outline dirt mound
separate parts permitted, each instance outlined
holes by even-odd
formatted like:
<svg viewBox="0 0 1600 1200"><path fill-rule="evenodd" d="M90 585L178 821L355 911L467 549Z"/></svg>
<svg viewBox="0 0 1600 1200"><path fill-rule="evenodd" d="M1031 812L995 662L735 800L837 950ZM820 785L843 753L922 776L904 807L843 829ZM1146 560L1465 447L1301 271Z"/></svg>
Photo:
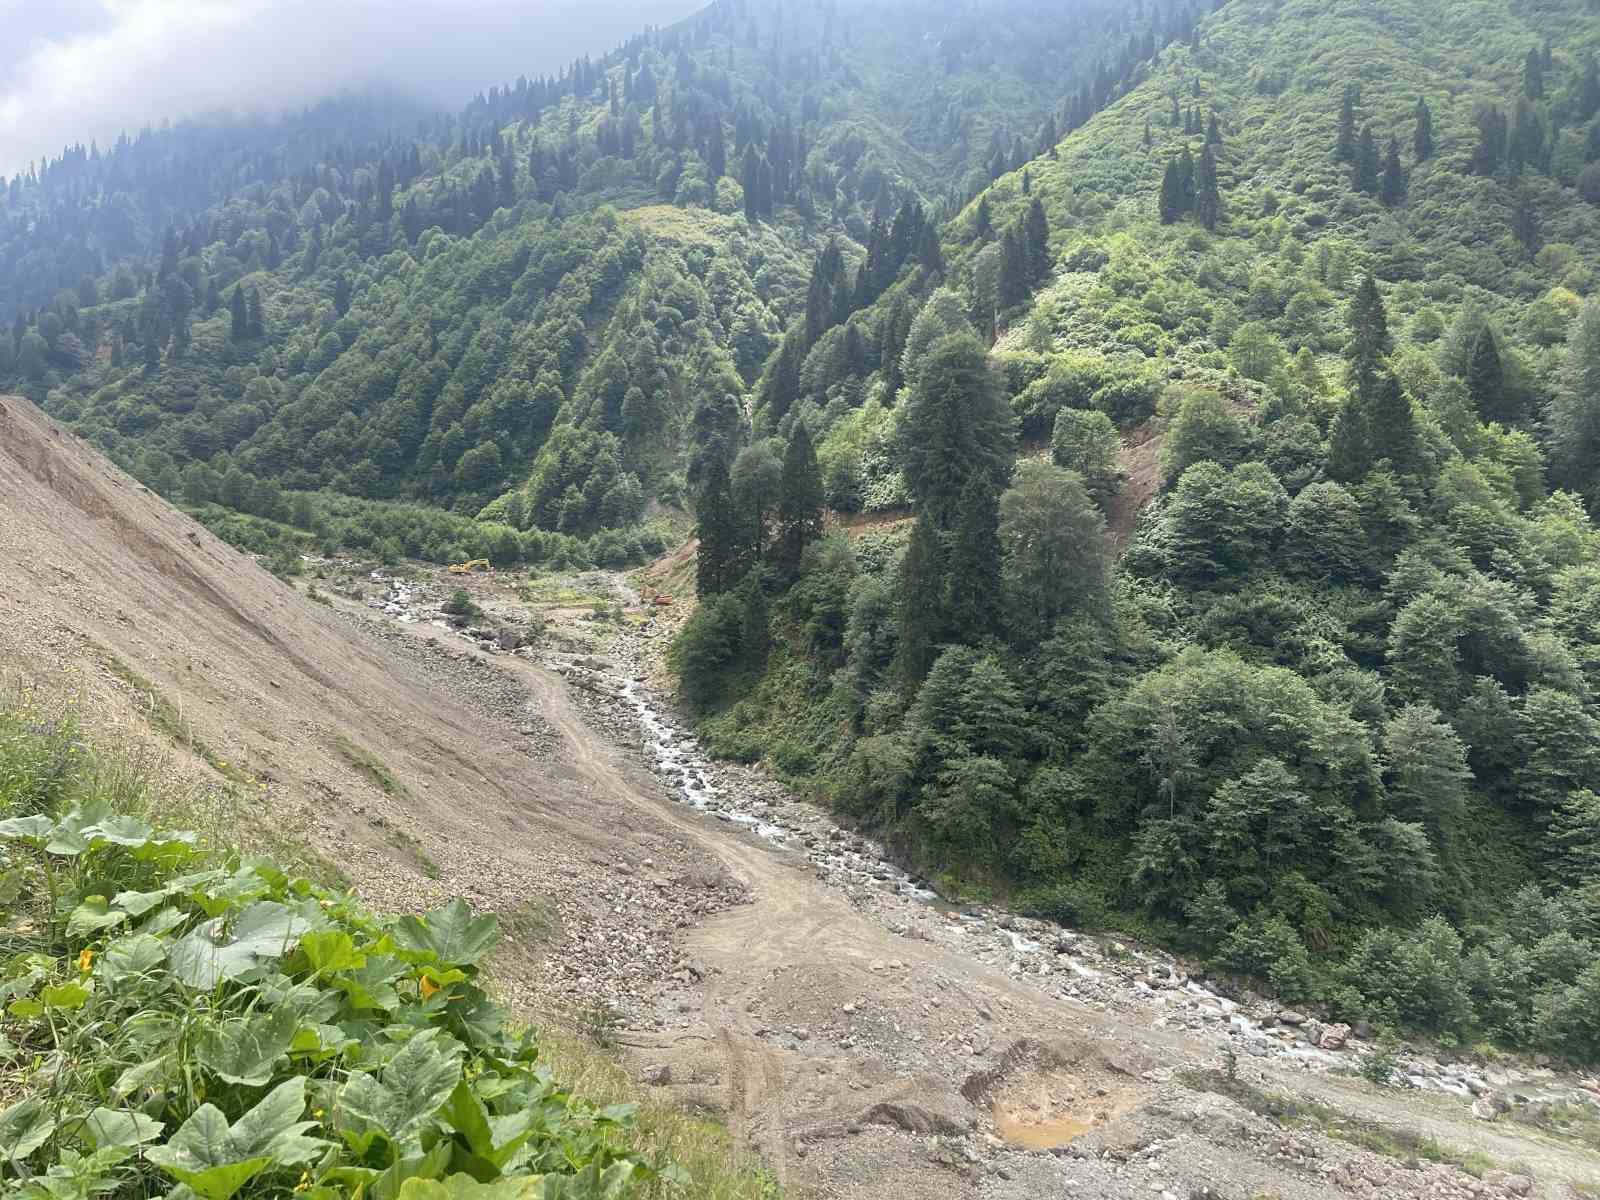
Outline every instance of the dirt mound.
<svg viewBox="0 0 1600 1200"><path fill-rule="evenodd" d="M84 693L93 724L161 750L173 780L212 798L229 838L322 863L382 908L420 909L457 894L518 919L538 911L569 935L528 978L546 993L576 992L580 973L596 1003L609 998L607 954L616 959L613 980L637 969L638 951L605 928L613 905L595 902L614 882L611 863L652 858L668 871L685 861L651 823L605 810L565 764L551 761L540 704L527 688L488 688L484 660L450 635L377 638L357 602L342 612L309 599L140 485L24 398L0 397L0 663L26 686L47 685ZM658 912L633 910L631 934L642 942L674 922L672 895L662 895ZM576 940L588 940L590 950L561 953Z"/></svg>

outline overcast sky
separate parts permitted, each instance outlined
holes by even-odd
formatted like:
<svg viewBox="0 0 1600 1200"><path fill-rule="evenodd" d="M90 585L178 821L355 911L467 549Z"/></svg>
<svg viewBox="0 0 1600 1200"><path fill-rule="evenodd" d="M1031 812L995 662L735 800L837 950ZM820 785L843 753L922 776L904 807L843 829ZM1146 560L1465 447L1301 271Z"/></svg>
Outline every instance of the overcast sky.
<svg viewBox="0 0 1600 1200"><path fill-rule="evenodd" d="M55 156L68 143L98 139L103 147L124 130L221 108L277 111L372 81L398 84L453 109L492 84L553 71L585 53L600 54L647 24L665 24L700 8L699 0L0 0L0 172L8 175L43 155Z"/></svg>

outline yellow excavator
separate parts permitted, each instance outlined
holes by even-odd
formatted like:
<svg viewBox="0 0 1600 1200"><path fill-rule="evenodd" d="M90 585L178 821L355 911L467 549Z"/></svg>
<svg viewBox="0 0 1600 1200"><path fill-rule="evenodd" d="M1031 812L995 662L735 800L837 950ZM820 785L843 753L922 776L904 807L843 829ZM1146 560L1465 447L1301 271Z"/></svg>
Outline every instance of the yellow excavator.
<svg viewBox="0 0 1600 1200"><path fill-rule="evenodd" d="M492 568L488 559L476 559L460 564L452 564L447 568L452 575L463 575L478 571L488 571Z"/></svg>

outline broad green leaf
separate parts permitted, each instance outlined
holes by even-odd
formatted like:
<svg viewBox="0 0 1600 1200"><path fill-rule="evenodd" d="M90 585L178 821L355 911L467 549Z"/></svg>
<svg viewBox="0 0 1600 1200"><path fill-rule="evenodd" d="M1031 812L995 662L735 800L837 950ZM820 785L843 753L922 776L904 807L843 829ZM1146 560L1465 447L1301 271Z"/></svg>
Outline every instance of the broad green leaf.
<svg viewBox="0 0 1600 1200"><path fill-rule="evenodd" d="M83 831L84 836L92 842L102 842L130 848L144 846L152 840L153 830L149 824L131 815L118 814L103 818Z"/></svg>
<svg viewBox="0 0 1600 1200"><path fill-rule="evenodd" d="M313 1161L328 1143L304 1136L305 1131L316 1126L316 1121L299 1121L305 1110L305 1077L297 1076L277 1086L233 1125L230 1135L236 1155L269 1154L282 1164L291 1166Z"/></svg>
<svg viewBox="0 0 1600 1200"><path fill-rule="evenodd" d="M446 965L473 965L499 941L499 921L492 913L474 917L470 908L463 900L457 899L445 907L428 913L424 918L404 917L395 925L394 936L396 943L403 948L421 954L430 954Z"/></svg>
<svg viewBox="0 0 1600 1200"><path fill-rule="evenodd" d="M189 918L180 908L169 906L158 909L136 929L138 933L156 937L161 937L184 924Z"/></svg>
<svg viewBox="0 0 1600 1200"><path fill-rule="evenodd" d="M372 957L362 966L327 979L327 985L346 994L352 1007L358 1010L378 1010L389 1012L399 1007L400 998L392 982L407 971L403 963L390 958Z"/></svg>
<svg viewBox="0 0 1600 1200"><path fill-rule="evenodd" d="M487 1183L480 1182L465 1174L454 1174L442 1180L413 1179L406 1182L399 1191L398 1200L542 1200L548 1194L544 1186L548 1178L539 1176L525 1176L500 1179Z"/></svg>
<svg viewBox="0 0 1600 1200"><path fill-rule="evenodd" d="M367 1191L368 1200L396 1200L404 1186L411 1181L429 1181L439 1179L449 1167L453 1153L453 1145L447 1141L443 1141L426 1153L409 1155L397 1161L373 1180Z"/></svg>
<svg viewBox="0 0 1600 1200"><path fill-rule="evenodd" d="M40 997L48 1009L72 1010L83 1007L93 994L89 986L75 982L41 989Z"/></svg>
<svg viewBox="0 0 1600 1200"><path fill-rule="evenodd" d="M112 985L144 975L158 967L166 959L166 947L158 938L145 934L132 934L111 943L95 962L96 975Z"/></svg>
<svg viewBox="0 0 1600 1200"><path fill-rule="evenodd" d="M209 1102L199 1107L165 1145L153 1147L145 1153L148 1159L199 1194L205 1200L227 1200L259 1172L270 1165L291 1166L312 1162L328 1143L304 1136L304 1132L316 1123L299 1121L305 1107L305 1079L297 1076L279 1085L229 1128L225 1115Z"/></svg>
<svg viewBox="0 0 1600 1200"><path fill-rule="evenodd" d="M66 935L69 940L77 940L122 923L128 919L127 913L110 909L105 896L91 895L76 907L68 919Z"/></svg>
<svg viewBox="0 0 1600 1200"><path fill-rule="evenodd" d="M71 810L52 827L44 848L48 854L66 857L77 857L88 849L88 841L83 831L92 826L103 813L78 807Z"/></svg>
<svg viewBox="0 0 1600 1200"><path fill-rule="evenodd" d="M0 1113L0 1158L16 1161L26 1158L45 1143L55 1130L56 1123L50 1109L36 1097L29 1097Z"/></svg>
<svg viewBox="0 0 1600 1200"><path fill-rule="evenodd" d="M112 1088L113 1094L119 1097L126 1097L142 1090L163 1076L169 1068L171 1063L170 1055L162 1055L129 1067L120 1073Z"/></svg>
<svg viewBox="0 0 1600 1200"><path fill-rule="evenodd" d="M118 1110L97 1106L82 1123L76 1132L87 1140L90 1146L96 1150L115 1147L131 1148L156 1140L164 1127L162 1123L136 1110Z"/></svg>
<svg viewBox="0 0 1600 1200"><path fill-rule="evenodd" d="M167 1156L168 1147L156 1146L146 1151L146 1158L190 1188L202 1200L228 1200L254 1177L273 1164L271 1157L263 1156L239 1162L192 1170Z"/></svg>
<svg viewBox="0 0 1600 1200"><path fill-rule="evenodd" d="M172 973L183 982L199 990L211 991L222 979L239 979L264 963L288 954L300 935L310 928L310 920L279 903L265 901L252 904L242 912L231 930L225 929L220 918L208 921L174 944L169 954Z"/></svg>
<svg viewBox="0 0 1600 1200"><path fill-rule="evenodd" d="M353 941L349 934L340 930L326 930L307 934L300 940L300 951L305 955L312 970L319 973L352 969L364 965L365 956L357 952Z"/></svg>
<svg viewBox="0 0 1600 1200"><path fill-rule="evenodd" d="M637 1169L636 1164L626 1160L615 1162L602 1169L600 1159L592 1158L584 1168L574 1176L547 1176L544 1181L546 1186L539 1200L621 1200L631 1189Z"/></svg>
<svg viewBox="0 0 1600 1200"><path fill-rule="evenodd" d="M35 999L23 998L11 1002L7 1009L11 1016L20 1020L32 1020L42 1016L45 1010L43 1003Z"/></svg>
<svg viewBox="0 0 1600 1200"><path fill-rule="evenodd" d="M468 988L463 995L453 998L447 1009L448 1023L451 1032L477 1050L494 1049L499 1043L505 1020L505 1011L478 988Z"/></svg>
<svg viewBox="0 0 1600 1200"><path fill-rule="evenodd" d="M462 1079L456 1085L440 1114L443 1121L463 1138L468 1148L476 1154L487 1155L494 1147L493 1133L489 1121L489 1114L466 1080Z"/></svg>
<svg viewBox="0 0 1600 1200"><path fill-rule="evenodd" d="M0 821L0 840L20 840L38 844L43 843L53 831L54 822L42 813Z"/></svg>
<svg viewBox="0 0 1600 1200"><path fill-rule="evenodd" d="M167 901L181 889L169 884L166 888L147 892L126 891L119 893L113 897L112 903L133 917L139 917Z"/></svg>
<svg viewBox="0 0 1600 1200"><path fill-rule="evenodd" d="M265 1085L272 1078L275 1062L287 1053L299 1024L293 1011L278 1009L266 1014L228 1021L207 1033L198 1044L197 1055L201 1064L227 1082L253 1087Z"/></svg>
<svg viewBox="0 0 1600 1200"><path fill-rule="evenodd" d="M293 983L287 976L275 973L257 981L256 985L264 1001L276 1008L287 1008L295 1012L303 1023L325 1024L333 1021L342 1008L340 994L309 983Z"/></svg>
<svg viewBox="0 0 1600 1200"><path fill-rule="evenodd" d="M353 1072L339 1094L339 1109L360 1125L382 1129L396 1144L411 1136L433 1117L451 1094L462 1074L458 1059L440 1049L435 1033L417 1033L383 1069L381 1080L365 1072Z"/></svg>

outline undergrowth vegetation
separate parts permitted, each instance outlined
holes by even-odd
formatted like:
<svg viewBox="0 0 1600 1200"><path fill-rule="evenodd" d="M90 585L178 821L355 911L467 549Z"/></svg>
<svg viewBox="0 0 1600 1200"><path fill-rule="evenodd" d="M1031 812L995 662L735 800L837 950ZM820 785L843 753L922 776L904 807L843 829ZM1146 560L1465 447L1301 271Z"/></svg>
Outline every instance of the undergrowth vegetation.
<svg viewBox="0 0 1600 1200"><path fill-rule="evenodd" d="M640 1121L627 1083L579 1044L555 1040L560 1065L596 1084L604 1099L588 1100L558 1083L539 1038L515 1025L485 990L480 966L501 935L497 920L456 902L422 916L382 917L353 898L291 875L270 860L205 849L195 834L157 829L143 817L148 779L92 750L79 726L60 712L31 703L0 711L0 1005L0 1188L36 1200L152 1196L228 1200L233 1196L373 1197L581 1200L678 1193L690 1177L673 1156L702 1171L695 1194L760 1197L764 1183L732 1168L717 1131L656 1108Z"/></svg>

